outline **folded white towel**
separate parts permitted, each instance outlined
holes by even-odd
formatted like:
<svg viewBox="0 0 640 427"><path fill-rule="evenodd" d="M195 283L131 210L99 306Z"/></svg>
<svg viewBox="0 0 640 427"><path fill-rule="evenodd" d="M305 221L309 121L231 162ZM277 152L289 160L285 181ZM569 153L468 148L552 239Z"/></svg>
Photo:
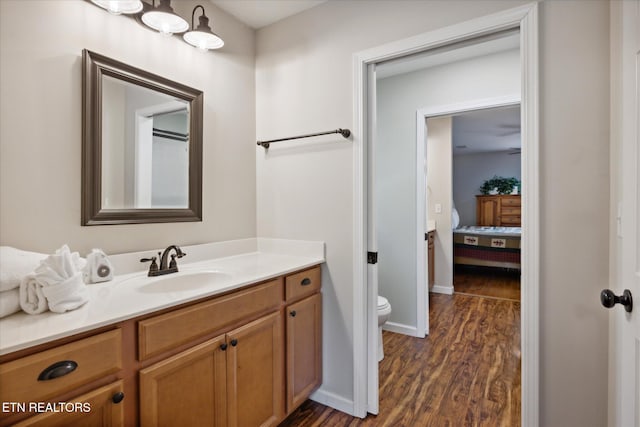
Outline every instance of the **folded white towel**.
<svg viewBox="0 0 640 427"><path fill-rule="evenodd" d="M42 286L42 292L47 299L50 310L57 313L63 313L67 311L73 310L85 304L89 299L89 295L88 290L83 280L83 276L81 272L77 272L74 276L54 285L46 286Z"/></svg>
<svg viewBox="0 0 640 427"><path fill-rule="evenodd" d="M21 309L29 314L39 314L48 310L48 303L42 291L42 285L37 280L35 274L29 274L22 279L19 290L20 304Z"/></svg>
<svg viewBox="0 0 640 427"><path fill-rule="evenodd" d="M19 288L6 291L0 293L0 318L8 316L21 310L20 301L20 295Z"/></svg>
<svg viewBox="0 0 640 427"><path fill-rule="evenodd" d="M34 271L41 261L45 259L48 255L40 253L25 251L7 246L0 246L0 292L18 288L23 277Z"/></svg>
<svg viewBox="0 0 640 427"><path fill-rule="evenodd" d="M80 307L89 300L89 293L83 281L82 269L85 264L85 260L79 257L77 252L71 253L66 244L53 254L44 259L33 273L24 278L20 287L20 304L23 310L30 314L39 314L49 309L55 312L60 313Z"/></svg>
<svg viewBox="0 0 640 427"><path fill-rule="evenodd" d="M36 267L35 272L37 278L40 283L45 286L54 285L64 281L72 277L86 266L86 260L80 257L77 252L71 253L68 246L64 245L53 254L41 261L39 266Z"/></svg>

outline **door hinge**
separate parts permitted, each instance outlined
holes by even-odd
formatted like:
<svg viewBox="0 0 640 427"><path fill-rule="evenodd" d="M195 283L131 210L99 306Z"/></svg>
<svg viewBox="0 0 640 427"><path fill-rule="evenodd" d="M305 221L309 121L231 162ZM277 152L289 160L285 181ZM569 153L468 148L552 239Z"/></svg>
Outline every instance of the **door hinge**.
<svg viewBox="0 0 640 427"><path fill-rule="evenodd" d="M370 264L377 264L378 260L378 253L376 252L367 252L367 263Z"/></svg>

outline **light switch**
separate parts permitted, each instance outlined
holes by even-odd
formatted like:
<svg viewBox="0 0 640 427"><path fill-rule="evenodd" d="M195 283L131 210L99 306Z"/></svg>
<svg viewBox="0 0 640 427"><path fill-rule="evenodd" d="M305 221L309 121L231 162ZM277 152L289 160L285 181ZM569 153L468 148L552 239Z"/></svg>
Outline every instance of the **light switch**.
<svg viewBox="0 0 640 427"><path fill-rule="evenodd" d="M442 213L442 205L440 203L436 203L435 206L435 213Z"/></svg>

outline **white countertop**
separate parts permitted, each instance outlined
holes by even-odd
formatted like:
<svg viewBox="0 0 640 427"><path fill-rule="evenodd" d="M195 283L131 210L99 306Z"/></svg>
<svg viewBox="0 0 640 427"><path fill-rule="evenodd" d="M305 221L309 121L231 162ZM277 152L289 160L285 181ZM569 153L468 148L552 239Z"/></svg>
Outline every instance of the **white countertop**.
<svg viewBox="0 0 640 427"><path fill-rule="evenodd" d="M47 312L37 315L29 315L22 312L0 319L0 355L6 354L30 347L101 327L170 307L222 293L324 262L324 243L260 238L182 247L187 256L179 261L180 272L152 278L146 277L146 270L140 270L139 258L155 253L150 251L110 256L116 273L123 272L108 282L88 285L90 301L78 309L62 314ZM148 292L150 281L173 277L184 277L199 271L220 272L225 274L221 279L210 285L193 289L185 288L164 292Z"/></svg>

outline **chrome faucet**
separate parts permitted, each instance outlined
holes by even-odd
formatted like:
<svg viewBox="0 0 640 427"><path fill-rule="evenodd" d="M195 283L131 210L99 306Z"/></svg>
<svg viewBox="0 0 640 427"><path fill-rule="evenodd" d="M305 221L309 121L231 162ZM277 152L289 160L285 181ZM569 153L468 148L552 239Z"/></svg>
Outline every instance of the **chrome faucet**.
<svg viewBox="0 0 640 427"><path fill-rule="evenodd" d="M158 252L158 256L160 259L160 266L156 263L157 257L143 258L139 262L151 262L149 269L148 276L150 277L168 274L171 273L178 272L178 268L176 258L181 258L187 255L176 245L169 245L162 253ZM170 255L172 260L168 261L169 254L173 249L176 253Z"/></svg>

